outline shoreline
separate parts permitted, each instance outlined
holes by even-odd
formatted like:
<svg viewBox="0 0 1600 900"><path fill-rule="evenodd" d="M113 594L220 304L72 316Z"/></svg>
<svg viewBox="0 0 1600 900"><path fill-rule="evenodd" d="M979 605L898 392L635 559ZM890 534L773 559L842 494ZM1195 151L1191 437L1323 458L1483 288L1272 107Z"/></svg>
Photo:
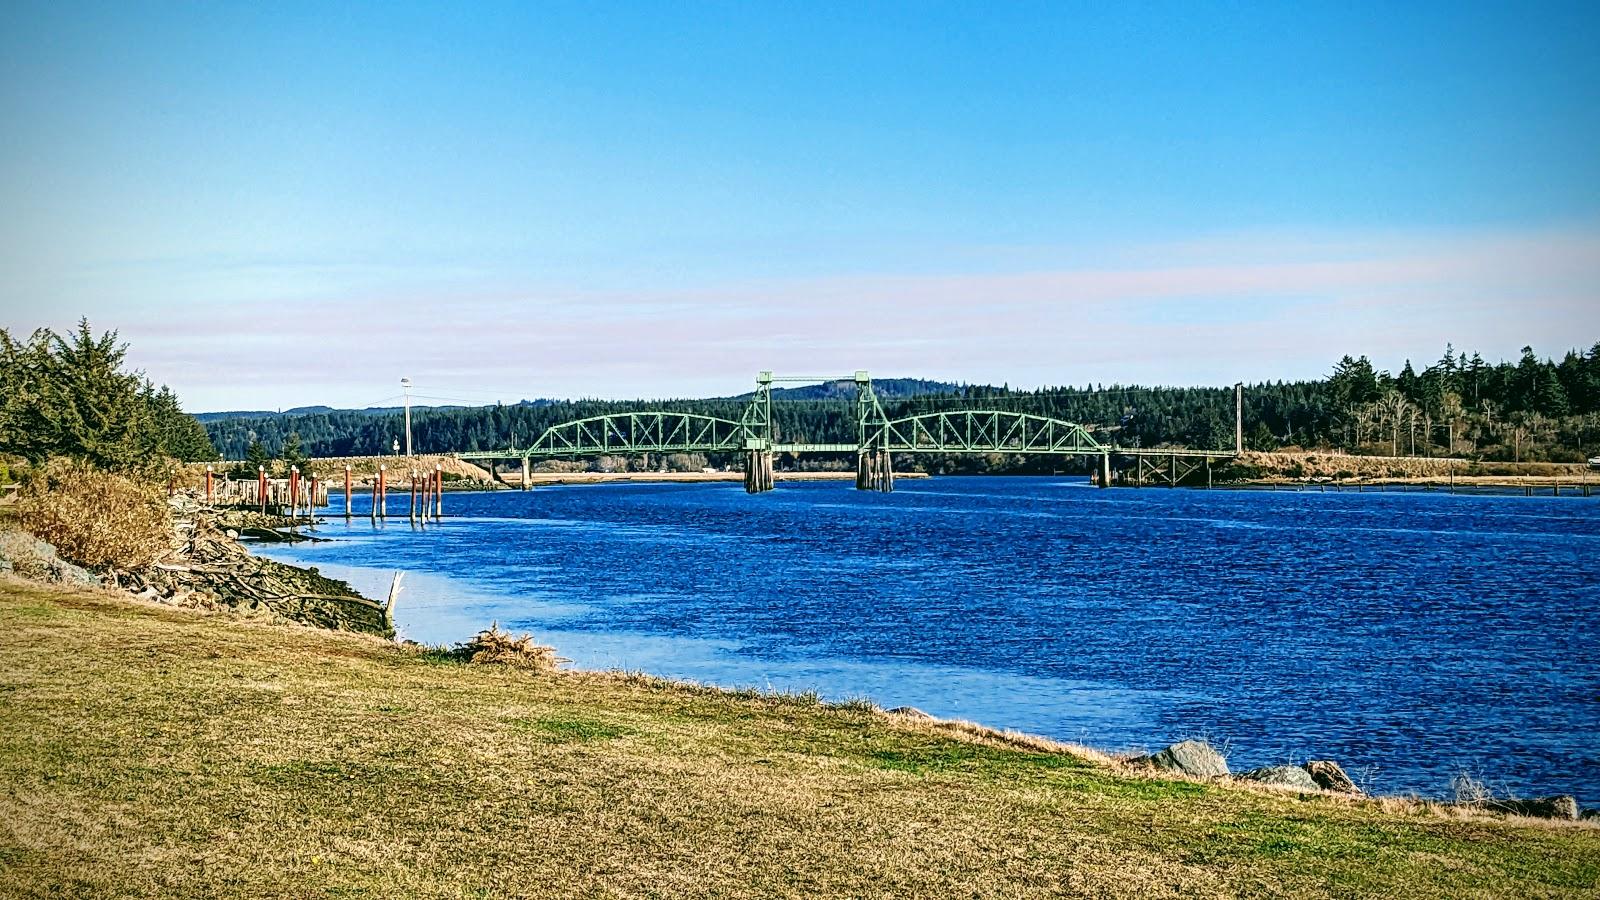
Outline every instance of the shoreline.
<svg viewBox="0 0 1600 900"><path fill-rule="evenodd" d="M534 592L498 590L452 572L405 568L408 589L415 586L421 593L401 595L398 619L407 619L408 599L437 610L442 597L455 598L463 608L477 609L474 615L428 616L424 625L410 624L423 632L420 641L405 636L397 623L396 642L432 647L458 647L497 621L516 623L514 629L581 661L563 671L601 676L628 672L670 683L737 694L752 691L815 694L830 703L866 702L879 709L926 707L938 711L934 720L969 723L978 727L1039 740L1084 746L1112 758L1131 757L1130 749L1207 730L1202 722L1166 734L1159 728L1138 727L1133 735L1097 743L1089 730L1055 729L1030 721L1027 709L1011 709L1015 717L985 715L983 709L1011 708L1001 704L992 708L981 698L970 704L961 699L952 707L942 699L894 689L892 685L941 677L935 664L928 673L903 664L893 673L878 661L822 655L811 657L798 667L806 676L787 671L781 659L725 660L695 644L695 638L629 631L591 632L553 621L542 618L541 604L552 602ZM1448 804L1452 783L1447 771L1434 780L1426 779L1391 785L1389 793L1366 794L1374 799L1412 798ZM336 577L358 587L370 584L379 591L399 567L329 561L321 562ZM1086 686L1064 683L1052 689L1053 703L1071 702L1075 690L1098 694L1120 687L1109 682ZM1238 756L1261 769L1282 768L1282 762L1258 748L1235 748ZM1026 704L1036 687L1028 680L996 687L997 695ZM523 601L531 618L519 622L490 608L492 601ZM1572 792L1573 784L1554 781L1539 786L1542 791ZM1364 771L1366 758L1336 760ZM289 565L310 566L314 560L296 557ZM683 641L689 646L663 651L664 645ZM1572 795L1539 793L1530 799ZM607 652L596 656L596 645L607 646ZM1014 673L983 673L1003 679ZM555 601L551 609L564 608L566 601ZM848 671L849 680L832 677Z"/></svg>
<svg viewBox="0 0 1600 900"><path fill-rule="evenodd" d="M908 704L886 709L863 695L852 694L830 699L811 687L795 690L699 680L622 667L600 668L559 665L561 647L543 647L559 663L548 668L536 667L543 675L586 680L643 682L666 690L728 698L754 698L771 702L809 704L825 709L862 710L911 726L947 730L1024 749L1082 757L1144 778L1173 779L1225 785L1236 789L1288 795L1312 795L1385 807L1395 803L1480 816L1519 816L1545 822L1588 824L1600 820L1600 809L1583 807L1572 793L1537 797L1495 796L1479 801L1465 801L1413 791L1395 794L1373 793L1353 783L1336 760L1311 760L1302 766L1291 763L1271 764L1244 771L1229 771L1225 754L1220 754L1222 774L1207 773L1181 756L1176 761L1164 758L1175 749L1199 746L1202 753L1216 753L1205 740L1180 739L1158 751L1113 750L1076 740L1069 740L968 718L932 715ZM362 637L408 653L461 655L476 639L434 644L282 616L267 627L302 629L316 633ZM220 616L238 623L254 624L251 611L235 607L184 604L132 592L113 584L97 588L116 599L142 605L182 610L204 617ZM1330 766L1337 773L1336 786L1287 783L1258 776L1291 768L1310 770L1313 765ZM536 648L532 633L515 634L491 624L476 635L496 634L501 640L518 638ZM70 591L72 586L48 584L11 576L12 582L40 589ZM316 568L298 566L249 553L251 557L282 567L314 573ZM1574 815L1549 814L1553 800L1558 810L1563 799L1570 800ZM430 577L451 581L451 577L429 572ZM386 573L374 567L347 567ZM0 592L5 588L6 578L0 575ZM516 668L517 661L500 663ZM368 600L351 588L357 599Z"/></svg>
<svg viewBox="0 0 1600 900"><path fill-rule="evenodd" d="M327 893L455 895L464 883L512 894L532 884L557 894L626 893L863 896L902 892L947 896L1031 895L1062 885L1084 895L1258 893L1321 897L1341 886L1376 896L1400 893L1576 896L1596 886L1600 831L1593 822L1527 818L1520 810L1346 794L1173 770L1174 753L1142 761L1112 758L1083 747L851 702L825 703L813 695L721 690L627 673L558 672L518 662L519 646L495 658L469 659L349 633L275 626L92 591L0 580L0 648L21 688L7 696L0 771L25 790L10 805L11 836L0 838L9 883L25 893L48 893L62 885L103 895L261 895ZM630 860L659 860L642 872Z"/></svg>

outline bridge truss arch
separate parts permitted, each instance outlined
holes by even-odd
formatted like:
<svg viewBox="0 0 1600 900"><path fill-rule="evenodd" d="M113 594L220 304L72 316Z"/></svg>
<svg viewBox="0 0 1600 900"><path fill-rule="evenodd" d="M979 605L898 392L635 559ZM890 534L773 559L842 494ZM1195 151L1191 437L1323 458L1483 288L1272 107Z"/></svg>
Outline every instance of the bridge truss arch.
<svg viewBox="0 0 1600 900"><path fill-rule="evenodd" d="M608 414L570 421L550 427L526 448L513 454L528 457L570 457L611 454L698 452L725 452L745 450L755 435L749 425L717 417L685 412L659 411Z"/></svg>
<svg viewBox="0 0 1600 900"><path fill-rule="evenodd" d="M1102 454L1114 449L1101 443L1081 424L1034 414L999 410L961 410L926 413L885 421L867 434L867 446L897 453L1017 453L1071 455Z"/></svg>

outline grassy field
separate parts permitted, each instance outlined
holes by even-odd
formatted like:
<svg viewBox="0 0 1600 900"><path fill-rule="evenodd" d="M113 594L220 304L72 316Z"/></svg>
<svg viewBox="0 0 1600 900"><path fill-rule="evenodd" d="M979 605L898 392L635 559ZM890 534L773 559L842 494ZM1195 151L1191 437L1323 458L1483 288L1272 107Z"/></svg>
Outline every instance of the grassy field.
<svg viewBox="0 0 1600 900"><path fill-rule="evenodd" d="M366 638L261 624L0 580L0 894L11 896L1102 896L1595 896L1600 889L1600 828L1458 816L1422 808L1147 778L1093 759L892 718L868 708L704 690L615 675L549 674L448 662Z"/></svg>

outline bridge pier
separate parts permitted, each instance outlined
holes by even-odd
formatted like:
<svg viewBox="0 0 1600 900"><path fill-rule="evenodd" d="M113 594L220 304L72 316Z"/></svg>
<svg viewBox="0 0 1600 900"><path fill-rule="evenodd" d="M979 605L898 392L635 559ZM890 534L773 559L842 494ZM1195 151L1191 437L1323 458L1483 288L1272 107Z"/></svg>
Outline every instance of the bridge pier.
<svg viewBox="0 0 1600 900"><path fill-rule="evenodd" d="M871 450L858 453L857 490L872 490L882 492L892 492L894 479L891 454L885 450Z"/></svg>
<svg viewBox="0 0 1600 900"><path fill-rule="evenodd" d="M750 450L746 452L745 467L745 486L747 493L759 493L772 490L774 485L773 454L770 450Z"/></svg>
<svg viewBox="0 0 1600 900"><path fill-rule="evenodd" d="M531 467L530 458L525 456L521 461L521 489L525 491L530 488L531 476Z"/></svg>
<svg viewBox="0 0 1600 900"><path fill-rule="evenodd" d="M1099 488L1109 488L1111 485L1111 458L1109 453L1101 453L1097 483Z"/></svg>

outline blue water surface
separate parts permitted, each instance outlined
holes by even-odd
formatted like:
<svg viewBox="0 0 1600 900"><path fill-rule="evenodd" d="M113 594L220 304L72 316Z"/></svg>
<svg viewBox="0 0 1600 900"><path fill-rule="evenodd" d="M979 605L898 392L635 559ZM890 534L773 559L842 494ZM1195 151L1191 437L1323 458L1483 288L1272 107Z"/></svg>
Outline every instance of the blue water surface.
<svg viewBox="0 0 1600 900"><path fill-rule="evenodd" d="M425 642L458 642L489 623L532 632L584 668L626 668L732 686L816 691L833 700L857 696L1113 749L1152 747L1197 735L1229 748L1233 768L1335 758L1378 791L1441 795L1462 771L1519 794L1574 793L1593 804L1600 784L1600 498L1090 488L1076 479L990 477L901 480L892 495L855 491L849 483L795 483L752 497L737 484L608 484L446 495L446 520L414 531L393 495L389 522L375 529L366 517L370 498L358 494L354 521L332 518L316 532L333 541L260 549L274 558L313 566L381 598L394 570L408 572L397 618L402 635Z"/></svg>

